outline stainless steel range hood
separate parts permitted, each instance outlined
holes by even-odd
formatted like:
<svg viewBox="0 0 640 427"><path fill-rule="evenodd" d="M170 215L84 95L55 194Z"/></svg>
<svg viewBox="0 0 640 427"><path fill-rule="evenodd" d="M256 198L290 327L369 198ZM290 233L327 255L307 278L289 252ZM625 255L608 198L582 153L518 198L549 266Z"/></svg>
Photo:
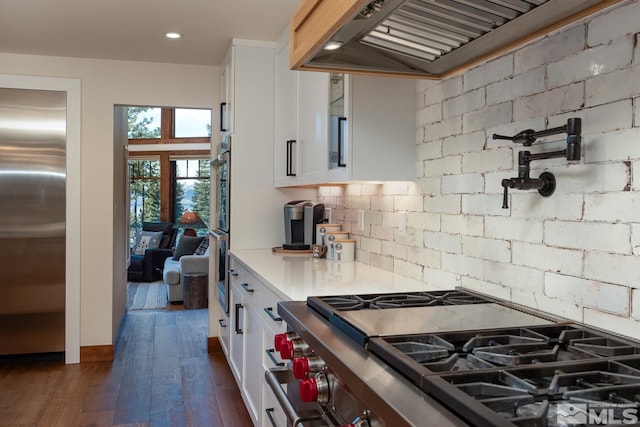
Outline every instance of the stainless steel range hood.
<svg viewBox="0 0 640 427"><path fill-rule="evenodd" d="M612 5L622 0L394 0L354 1L348 16L342 16L321 34L316 30L317 41L301 43L295 37L309 36L298 30L311 21L314 13L321 12L321 3L332 0L304 0L292 20L292 68L298 69L390 74L429 78L442 78L494 56L504 53L517 46ZM294 49L305 44L311 48L303 54L294 53ZM328 42L337 42L341 47L335 50L323 49Z"/></svg>

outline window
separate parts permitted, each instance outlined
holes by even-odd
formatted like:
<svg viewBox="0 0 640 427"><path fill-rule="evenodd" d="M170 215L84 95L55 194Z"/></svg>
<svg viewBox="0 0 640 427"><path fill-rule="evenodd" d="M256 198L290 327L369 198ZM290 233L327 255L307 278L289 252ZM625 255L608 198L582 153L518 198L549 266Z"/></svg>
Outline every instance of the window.
<svg viewBox="0 0 640 427"><path fill-rule="evenodd" d="M129 172L130 178L130 237L133 242L143 223L160 221L176 223L182 214L188 210L196 211L208 227L210 219L210 171L209 154L211 127L211 109L165 108L138 106L128 108L128 130L129 146L137 146L135 150L130 150ZM184 143L206 145L207 150L176 150L174 144ZM197 230L199 234L207 234L207 229ZM171 148L164 148L162 144L173 144ZM145 147L144 151L140 150L141 145Z"/></svg>
<svg viewBox="0 0 640 427"><path fill-rule="evenodd" d="M129 160L130 187L130 236L131 246L133 245L138 231L142 230L142 226L143 222L155 222L160 221L161 198L160 195L161 177L160 160Z"/></svg>

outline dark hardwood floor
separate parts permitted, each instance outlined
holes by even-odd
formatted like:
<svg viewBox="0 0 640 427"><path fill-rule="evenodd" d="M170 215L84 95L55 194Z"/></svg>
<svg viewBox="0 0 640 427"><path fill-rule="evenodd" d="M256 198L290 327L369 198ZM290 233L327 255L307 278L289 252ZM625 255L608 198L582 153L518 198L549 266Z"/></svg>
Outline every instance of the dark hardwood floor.
<svg viewBox="0 0 640 427"><path fill-rule="evenodd" d="M172 307L167 310L145 310L129 311L123 323L116 348L115 361L65 365L59 362L5 362L0 364L0 426L61 426L183 426L248 427L252 424L224 355L220 353L207 354L207 310L181 310Z"/></svg>

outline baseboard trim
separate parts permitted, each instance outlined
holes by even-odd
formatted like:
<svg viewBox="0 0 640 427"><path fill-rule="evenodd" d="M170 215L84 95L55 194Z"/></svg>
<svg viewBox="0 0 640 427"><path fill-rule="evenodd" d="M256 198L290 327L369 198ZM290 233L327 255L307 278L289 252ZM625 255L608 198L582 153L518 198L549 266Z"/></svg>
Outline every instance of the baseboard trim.
<svg viewBox="0 0 640 427"><path fill-rule="evenodd" d="M219 340L219 337L215 336L217 337L208 337L207 340L207 349L208 353L215 353L222 352L222 347Z"/></svg>
<svg viewBox="0 0 640 427"><path fill-rule="evenodd" d="M113 345L101 345L97 346L80 346L80 363L102 362L113 361L114 359L114 350Z"/></svg>

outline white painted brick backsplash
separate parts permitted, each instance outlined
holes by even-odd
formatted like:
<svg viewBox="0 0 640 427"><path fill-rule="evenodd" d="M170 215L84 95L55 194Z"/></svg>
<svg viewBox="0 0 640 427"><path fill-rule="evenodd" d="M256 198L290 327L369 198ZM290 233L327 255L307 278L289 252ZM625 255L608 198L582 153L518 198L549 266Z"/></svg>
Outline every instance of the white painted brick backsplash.
<svg viewBox="0 0 640 427"><path fill-rule="evenodd" d="M495 126L511 122L513 115L513 111L511 102L506 102L499 104L490 106L484 109L468 113L463 116L462 125L465 133L486 129L488 127Z"/></svg>
<svg viewBox="0 0 640 427"><path fill-rule="evenodd" d="M585 194L585 200L584 219L590 221L598 221L633 222L640 223L640 193L627 191L625 192L597 194Z"/></svg>
<svg viewBox="0 0 640 427"><path fill-rule="evenodd" d="M416 156L418 160L426 160L442 158L443 147L443 143L441 139L425 143L419 144L417 146Z"/></svg>
<svg viewBox="0 0 640 427"><path fill-rule="evenodd" d="M590 250L598 250L626 254L631 253L630 242L630 228L628 224L612 224L596 222L583 222L561 221L550 220L544 222L544 240L545 244L553 246Z"/></svg>
<svg viewBox="0 0 640 427"><path fill-rule="evenodd" d="M640 159L640 128L631 129L592 135L587 135L583 136L584 154L584 159L585 163L607 162L625 160L633 160Z"/></svg>
<svg viewBox="0 0 640 427"><path fill-rule="evenodd" d="M433 286L435 290L444 288L450 289L454 289L460 285L460 279L458 275L438 269L428 268L425 267L423 271L423 276L422 281L426 284Z"/></svg>
<svg viewBox="0 0 640 427"><path fill-rule="evenodd" d="M371 253L382 254L382 241L377 239L366 237L359 237L359 248Z"/></svg>
<svg viewBox="0 0 640 427"><path fill-rule="evenodd" d="M631 292L632 292L632 296L631 300L632 304L631 312L631 316L637 319L640 319L640 289L632 289Z"/></svg>
<svg viewBox="0 0 640 427"><path fill-rule="evenodd" d="M513 158L513 154L511 149L503 148L488 150L477 152L464 153L462 156L462 173L478 173L499 170L506 170L513 169L514 165Z"/></svg>
<svg viewBox="0 0 640 427"><path fill-rule="evenodd" d="M514 241L512 244L512 262L517 265L521 265L546 271L551 271L564 274L581 275L583 266L583 255L582 250L557 248L523 242Z"/></svg>
<svg viewBox="0 0 640 427"><path fill-rule="evenodd" d="M446 175L457 174L462 173L462 156L450 156L448 157L439 159L427 160L424 162L425 174L426 177L430 177Z"/></svg>
<svg viewBox="0 0 640 427"><path fill-rule="evenodd" d="M584 104L584 87L582 82L565 86L529 96L514 99L513 116L513 120L522 120L535 117L548 116L578 109Z"/></svg>
<svg viewBox="0 0 640 427"><path fill-rule="evenodd" d="M510 205L511 215L516 218L543 219L554 219L577 220L582 219L583 194L563 194L560 198L557 194L549 197L543 197L536 191L526 191L514 190L510 192L511 196ZM501 196L499 202L501 206Z"/></svg>
<svg viewBox="0 0 640 427"><path fill-rule="evenodd" d="M640 95L640 65L636 65L613 72L594 77L585 81L585 98L586 106L598 105L633 97Z"/></svg>
<svg viewBox="0 0 640 427"><path fill-rule="evenodd" d="M377 239L392 241L394 236L394 229L393 227L377 225L371 225L371 237L374 238L379 238Z"/></svg>
<svg viewBox="0 0 640 427"><path fill-rule="evenodd" d="M468 133L445 138L442 142L442 155L446 156L465 153L482 151L486 140L484 131L475 131L477 132Z"/></svg>
<svg viewBox="0 0 640 427"><path fill-rule="evenodd" d="M556 316L574 321L582 322L583 315L582 312L582 307L576 304L568 303L560 299L548 297L541 293L532 293L525 290L515 288L511 290L511 301L514 303L534 308L534 309L549 313Z"/></svg>
<svg viewBox="0 0 640 427"><path fill-rule="evenodd" d="M423 126L423 125L441 121L443 116L443 111L442 104L433 104L423 109L418 112L418 126Z"/></svg>
<svg viewBox="0 0 640 427"><path fill-rule="evenodd" d="M484 88L480 88L472 91L466 92L460 96L446 100L442 105L442 118L448 118L461 115L471 111L477 110L485 106L485 101L486 97Z"/></svg>
<svg viewBox="0 0 640 427"><path fill-rule="evenodd" d="M356 230L360 209L365 210L365 231L355 231L358 261L421 280L425 289L460 286L577 321L587 320L595 326L619 332L640 330L640 179L640 21L636 17L640 9L640 0L629 5L612 7L611 11L559 30L524 47L446 80L416 82L416 181L389 185L353 184L318 189L319 199L334 209L332 215L348 230ZM582 117L583 152L581 161L568 162L563 157L532 162L531 177L536 178L544 169L554 173L558 182L554 195L544 198L535 191L509 190L509 209L502 209L502 179L517 176L517 151L546 152L566 149L565 134L541 138L531 148L491 138L492 133L510 136L528 128L538 131L564 125L570 117ZM398 217L406 211L406 234L398 234Z"/></svg>
<svg viewBox="0 0 640 427"><path fill-rule="evenodd" d="M482 294L502 299L506 301L511 301L511 288L504 286L465 276L461 276L460 281L462 287Z"/></svg>
<svg viewBox="0 0 640 427"><path fill-rule="evenodd" d="M600 44L605 44L612 40L622 37L628 34L632 34L640 31L640 23L637 18L640 16L640 3L634 1L632 4L618 8L591 19L588 24L588 31L587 42L589 46L594 46Z"/></svg>
<svg viewBox="0 0 640 427"><path fill-rule="evenodd" d="M427 196L438 195L440 194L441 184L441 176L436 176L434 177L423 177L416 180L417 186L421 192L423 194Z"/></svg>
<svg viewBox="0 0 640 427"><path fill-rule="evenodd" d="M518 97L530 95L545 91L545 67L539 67L523 74L517 75L510 79L497 82L488 86L486 90L486 99L487 105L491 105L512 100Z"/></svg>
<svg viewBox="0 0 640 427"><path fill-rule="evenodd" d="M449 234L440 232L424 231L424 246L427 248L449 253L461 253L461 235Z"/></svg>
<svg viewBox="0 0 640 427"><path fill-rule="evenodd" d="M464 91L467 92L510 77L513 75L513 55L509 54L469 70L464 73L463 78Z"/></svg>
<svg viewBox="0 0 640 427"><path fill-rule="evenodd" d="M631 224L631 236L632 254L635 255L640 255L640 224Z"/></svg>
<svg viewBox="0 0 640 427"><path fill-rule="evenodd" d="M396 259L400 259L407 260L407 252L408 246L400 244L396 242L382 241L381 252L379 253L386 254L393 254Z"/></svg>
<svg viewBox="0 0 640 427"><path fill-rule="evenodd" d="M633 42L632 37L617 40L608 45L603 45L577 53L577 54L564 58L557 62L548 65L547 82L549 88L554 88L582 80L591 77L611 72L623 67L631 64L633 49Z"/></svg>
<svg viewBox="0 0 640 427"><path fill-rule="evenodd" d="M463 174L461 175L450 175L442 177L442 194L461 193L471 194L484 192L484 179L482 175L478 174Z"/></svg>
<svg viewBox="0 0 640 427"><path fill-rule="evenodd" d="M571 112L551 117L549 120L549 128L566 125L568 119L574 117L578 117L582 119L582 135L588 135L627 129L632 127L632 103L630 99L618 101L584 109L578 112ZM583 137L583 143L588 141L588 137Z"/></svg>
<svg viewBox="0 0 640 427"><path fill-rule="evenodd" d="M545 276L545 295L552 297L558 298L564 301L614 313L625 316L629 315L630 288L623 286L605 283L563 275L548 273Z"/></svg>
<svg viewBox="0 0 640 427"><path fill-rule="evenodd" d="M543 290L544 276L544 272L539 270L523 266L518 266L511 264L488 261L484 261L484 280L498 284L541 294Z"/></svg>
<svg viewBox="0 0 640 427"><path fill-rule="evenodd" d="M500 215L505 216L509 214L509 210L501 209L502 203L502 195L480 194L473 195L462 195L462 213L474 215Z"/></svg>
<svg viewBox="0 0 640 427"><path fill-rule="evenodd" d="M508 241L495 239L489 239L480 237L468 236L462 236L462 252L464 255L487 260L508 263L511 259L511 247Z"/></svg>
<svg viewBox="0 0 640 427"><path fill-rule="evenodd" d="M619 316L617 315L589 308L584 308L584 322L587 324L598 328L616 332L616 333L636 339L640 339L640 322L632 318Z"/></svg>
<svg viewBox="0 0 640 427"><path fill-rule="evenodd" d="M640 260L637 256L629 255L613 254L596 251L586 251L585 253L583 277L600 281L634 287L638 287L640 272Z"/></svg>
<svg viewBox="0 0 640 427"><path fill-rule="evenodd" d="M484 220L485 226L485 235L495 238L513 241L517 241L535 243L541 243L543 238L543 221L534 219L488 216Z"/></svg>
<svg viewBox="0 0 640 427"><path fill-rule="evenodd" d="M466 256L459 254L442 253L442 270L448 272L481 280L484 280L485 260Z"/></svg>
<svg viewBox="0 0 640 427"><path fill-rule="evenodd" d="M538 42L521 49L514 54L514 68L515 74L520 74L525 71L539 66L539 65L556 61L583 50L585 46L586 37L585 35L586 29L584 25L578 25L561 32L557 33Z"/></svg>
<svg viewBox="0 0 640 427"><path fill-rule="evenodd" d="M441 258L442 252L435 250L422 247L407 247L406 254L407 260L413 263L423 265L421 266L432 268L441 268Z"/></svg>
<svg viewBox="0 0 640 427"><path fill-rule="evenodd" d="M471 215L442 215L441 220L442 232L453 234L458 233L469 236L483 236L484 230L484 217Z"/></svg>
<svg viewBox="0 0 640 427"><path fill-rule="evenodd" d="M628 185L629 179L629 172L628 168L625 164L621 163L591 164L571 165L559 167L548 168L547 170L555 175L556 181L556 190L552 198L564 193L583 193L621 191ZM538 171L531 176L539 176Z"/></svg>
<svg viewBox="0 0 640 427"><path fill-rule="evenodd" d="M373 197L371 200L371 209L374 211L393 211L393 197L388 196L386 197Z"/></svg>
<svg viewBox="0 0 640 427"><path fill-rule="evenodd" d="M409 212L407 215L407 226L409 227L426 230L433 231L440 231L441 227L441 215L436 213L416 212Z"/></svg>
<svg viewBox="0 0 640 427"><path fill-rule="evenodd" d="M415 264L396 258L394 264L394 272L401 275L412 278L416 280L421 280L423 276L423 267L419 265Z"/></svg>
<svg viewBox="0 0 640 427"><path fill-rule="evenodd" d="M422 210L424 203L424 195L411 195L407 196L394 196L394 211L405 211L418 212Z"/></svg>

